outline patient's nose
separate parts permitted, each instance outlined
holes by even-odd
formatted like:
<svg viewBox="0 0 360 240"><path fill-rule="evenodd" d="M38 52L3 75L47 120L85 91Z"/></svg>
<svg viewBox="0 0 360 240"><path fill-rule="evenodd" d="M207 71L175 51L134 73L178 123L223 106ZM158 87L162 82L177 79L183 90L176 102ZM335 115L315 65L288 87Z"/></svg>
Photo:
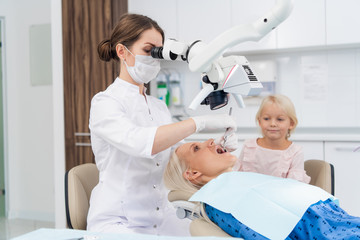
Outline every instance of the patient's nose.
<svg viewBox="0 0 360 240"><path fill-rule="evenodd" d="M206 142L207 146L214 146L215 145L214 140L215 139L208 139Z"/></svg>

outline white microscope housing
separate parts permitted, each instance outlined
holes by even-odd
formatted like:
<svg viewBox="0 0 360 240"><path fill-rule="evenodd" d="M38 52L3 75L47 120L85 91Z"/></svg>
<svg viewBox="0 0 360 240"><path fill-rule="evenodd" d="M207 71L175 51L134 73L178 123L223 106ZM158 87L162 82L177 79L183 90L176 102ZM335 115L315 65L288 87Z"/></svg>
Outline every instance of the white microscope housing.
<svg viewBox="0 0 360 240"><path fill-rule="evenodd" d="M165 40L163 47L154 47L151 52L152 57L173 61L176 60L188 62L190 71L194 72L198 72L202 74L203 88L192 101L189 108L195 110L201 104L209 105L212 110L218 109L226 105L230 93L234 96L239 106L245 107L242 96L258 95L261 91L262 85L256 77L251 69L247 60L244 56L232 56L222 57L223 53L229 48L246 41L258 41L285 20L291 13L293 6L293 0L277 0L275 6L263 17L252 23L233 27L221 34L208 44L206 44L198 40L190 44L180 42L174 39L169 39Z"/></svg>

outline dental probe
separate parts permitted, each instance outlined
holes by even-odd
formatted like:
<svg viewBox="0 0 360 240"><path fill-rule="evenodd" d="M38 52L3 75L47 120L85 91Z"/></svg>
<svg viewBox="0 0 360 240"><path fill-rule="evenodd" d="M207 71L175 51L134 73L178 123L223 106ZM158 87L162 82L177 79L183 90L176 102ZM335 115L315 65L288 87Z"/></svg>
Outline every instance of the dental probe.
<svg viewBox="0 0 360 240"><path fill-rule="evenodd" d="M226 130L224 134L224 144L223 142L222 146L225 151L227 151L225 148L225 143L226 143L229 132L227 132L231 129L230 128L226 128ZM229 112L229 116L231 116L232 112L232 107L230 107Z"/></svg>

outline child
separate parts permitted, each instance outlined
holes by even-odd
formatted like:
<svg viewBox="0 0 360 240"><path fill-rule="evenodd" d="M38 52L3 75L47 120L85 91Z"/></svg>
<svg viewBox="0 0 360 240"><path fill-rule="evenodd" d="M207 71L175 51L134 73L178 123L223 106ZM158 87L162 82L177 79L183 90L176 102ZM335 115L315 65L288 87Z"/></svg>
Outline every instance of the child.
<svg viewBox="0 0 360 240"><path fill-rule="evenodd" d="M310 183L310 178L304 170L304 155L301 147L288 140L291 134L294 130L298 122L294 106L289 98L283 95L270 95L263 99L256 116L256 121L259 125L261 129L263 137L255 139L247 140L245 142L239 158L240 166L239 171L254 172L285 178L290 178L307 183Z"/></svg>

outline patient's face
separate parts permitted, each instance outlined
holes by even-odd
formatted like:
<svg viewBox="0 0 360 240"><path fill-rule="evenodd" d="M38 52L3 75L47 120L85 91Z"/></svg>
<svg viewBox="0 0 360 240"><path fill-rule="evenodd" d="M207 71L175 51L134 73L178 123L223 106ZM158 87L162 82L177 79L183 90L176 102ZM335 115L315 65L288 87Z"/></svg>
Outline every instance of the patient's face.
<svg viewBox="0 0 360 240"><path fill-rule="evenodd" d="M224 152L224 151L219 145L215 145L213 139L209 139L208 141L202 142L193 142L184 144L177 148L176 153L180 160L184 160L191 170L200 172L204 175L209 178L213 178L225 172L232 171L232 167L233 167L237 158L233 155L228 152Z"/></svg>

